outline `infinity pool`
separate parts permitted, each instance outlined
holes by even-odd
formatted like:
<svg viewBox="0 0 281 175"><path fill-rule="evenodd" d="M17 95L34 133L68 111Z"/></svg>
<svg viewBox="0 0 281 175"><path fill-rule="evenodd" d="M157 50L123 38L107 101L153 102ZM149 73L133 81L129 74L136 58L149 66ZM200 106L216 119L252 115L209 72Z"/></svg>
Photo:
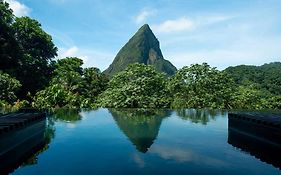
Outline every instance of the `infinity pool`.
<svg viewBox="0 0 281 175"><path fill-rule="evenodd" d="M173 111L165 110L99 109L90 111L59 111L48 117L44 134L45 144L41 149L34 152L32 156L24 160L18 168L16 167L10 173L14 175L60 175L95 174L99 175L116 174L196 174L259 175L273 175L281 174L280 167L278 167L278 161L269 155L256 155L255 145L246 149L243 141L244 137L239 135L228 130L228 112L201 110L185 110ZM263 154L263 151L258 151L258 154Z"/></svg>

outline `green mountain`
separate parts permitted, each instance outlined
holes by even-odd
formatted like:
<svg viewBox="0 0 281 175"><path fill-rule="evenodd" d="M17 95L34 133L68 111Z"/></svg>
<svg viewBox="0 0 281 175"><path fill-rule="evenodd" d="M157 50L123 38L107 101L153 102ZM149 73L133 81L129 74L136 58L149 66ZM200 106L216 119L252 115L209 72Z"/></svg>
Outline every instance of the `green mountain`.
<svg viewBox="0 0 281 175"><path fill-rule="evenodd" d="M274 94L281 94L281 62L275 62L267 64L266 64L259 66L245 65L241 65L233 67L229 67L224 70L231 75L234 81L238 84L244 84L248 82L251 82L260 85L260 87L265 89Z"/></svg>
<svg viewBox="0 0 281 175"><path fill-rule="evenodd" d="M159 72L163 72L170 76L170 75L174 75L176 71L176 67L169 62L169 61L164 59L162 53L160 49L159 42L153 33L148 24L144 24L137 32L122 48L118 53L111 65L103 72L111 76L119 72L124 70L129 64L136 63L142 63L148 65L153 65Z"/></svg>

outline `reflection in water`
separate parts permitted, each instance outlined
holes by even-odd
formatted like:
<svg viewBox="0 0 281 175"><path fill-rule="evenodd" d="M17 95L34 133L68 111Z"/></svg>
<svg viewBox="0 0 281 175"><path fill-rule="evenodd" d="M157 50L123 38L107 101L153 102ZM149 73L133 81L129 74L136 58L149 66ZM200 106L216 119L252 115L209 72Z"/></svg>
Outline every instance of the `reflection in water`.
<svg viewBox="0 0 281 175"><path fill-rule="evenodd" d="M246 152L260 160L281 169L281 160L280 162L281 154L281 145L277 143L281 140L274 141L274 140L269 141L257 136L257 133L261 134L261 131L263 127L251 123L247 123L242 121L236 121L235 119L229 118L228 123L228 143L233 146L240 149L245 152ZM266 130L262 131L263 132L273 132L270 130L266 131Z"/></svg>
<svg viewBox="0 0 281 175"><path fill-rule="evenodd" d="M7 174L12 172L20 166L26 166L30 165L37 164L37 156L41 153L48 149L48 145L54 137L55 130L54 129L54 122L50 120L44 120L37 122L19 130L14 130L16 131L0 135L0 143L1 147L0 154L0 174Z"/></svg>
<svg viewBox="0 0 281 175"><path fill-rule="evenodd" d="M3 115L8 113L15 112L16 112L16 109L10 108L0 108L0 118L2 114Z"/></svg>
<svg viewBox="0 0 281 175"><path fill-rule="evenodd" d="M53 119L66 122L76 122L82 119L82 116L79 114L80 110L78 109L58 109L50 111L50 115L51 114Z"/></svg>
<svg viewBox="0 0 281 175"><path fill-rule="evenodd" d="M191 149L184 148L178 147L174 147L166 145L157 145L153 147L152 147L150 151L150 153L154 153L158 155L162 158L166 160L173 160L179 163L181 163L188 162L203 165L201 164L208 165L219 167L227 166L227 163L219 159L214 158L204 155L197 153Z"/></svg>
<svg viewBox="0 0 281 175"><path fill-rule="evenodd" d="M169 111L159 110L155 110L149 109L151 110L139 109L109 109L109 110L120 129L129 139L136 147L137 150L145 154L153 143L157 136L162 120L166 117L170 116L170 112Z"/></svg>
<svg viewBox="0 0 281 175"><path fill-rule="evenodd" d="M256 157L246 155L245 152L234 148L226 142L229 133L229 143L244 150L249 138L242 140L240 135L237 138L228 131L227 124L227 117L221 115L217 118L209 116L210 112L205 112L205 116L197 111L185 118L189 120L190 116L194 120L200 124L182 121L174 112L166 111L101 109L94 112L84 112L80 113L83 117L81 121L77 109L74 113L68 111L56 113L49 117L47 124L43 127L45 131L40 134L40 138L45 137L45 145L39 149L32 149L31 158L25 160L20 163L22 166L12 173L15 175L47 175L58 174L62 175L83 174L120 174L202 174L256 175L259 174L265 175L280 174L280 171L272 166L262 162L258 159L265 161L265 157L257 156L260 152L265 153L266 149L273 150L275 149L261 146L264 150L253 151L253 143L247 145L247 151ZM211 120L207 125L202 125L200 120L196 118L196 113L210 118L204 122ZM67 124L75 125L76 129L69 129ZM257 147L263 143L256 142L254 146ZM278 153L275 158L276 163L278 159ZM0 160L0 167L4 166ZM56 135L53 141L54 131ZM43 154L37 155L44 150ZM47 149L49 145L52 149ZM268 159L266 162L270 163Z"/></svg>
<svg viewBox="0 0 281 175"><path fill-rule="evenodd" d="M219 110L215 110L201 109L178 109L180 110L176 110L177 115L183 119L183 120L187 120L192 122L193 123L200 123L204 125L206 125L209 121L214 120L218 116L224 116L225 114L226 113Z"/></svg>
<svg viewBox="0 0 281 175"><path fill-rule="evenodd" d="M50 143L55 136L55 121L59 120L67 122L75 122L82 119L80 113L79 115L79 110L69 109L68 110L64 109L49 111L50 115L46 120L39 122L33 124L29 126L15 132L0 136L0 174L6 174L13 171L20 166L23 167L33 165L38 163L38 155L45 151L49 148ZM4 151L9 149L14 146L14 148L8 151Z"/></svg>
<svg viewBox="0 0 281 175"><path fill-rule="evenodd" d="M39 155L45 151L49 148L49 144L51 143L52 139L54 139L55 135L55 130L54 121L51 117L47 118L45 131L44 132L44 141L41 148L38 151L33 153L33 155L32 155L23 162L21 166L27 166L37 164L38 158L37 159L38 155Z"/></svg>

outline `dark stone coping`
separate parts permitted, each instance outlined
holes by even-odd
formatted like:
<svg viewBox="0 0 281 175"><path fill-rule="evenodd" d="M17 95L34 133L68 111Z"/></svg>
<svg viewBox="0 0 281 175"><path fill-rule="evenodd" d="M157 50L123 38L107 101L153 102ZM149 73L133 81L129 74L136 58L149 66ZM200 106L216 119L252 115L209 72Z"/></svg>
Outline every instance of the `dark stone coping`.
<svg viewBox="0 0 281 175"><path fill-rule="evenodd" d="M267 113L249 112L230 112L228 115L229 118L238 119L236 120L241 120L257 124L262 125L264 125L270 127L277 128L281 129L281 114Z"/></svg>
<svg viewBox="0 0 281 175"><path fill-rule="evenodd" d="M27 126L37 121L40 121L46 119L46 113L44 112L35 111L31 112L20 112L20 111L16 113L11 113L0 116L0 135L20 128L23 127Z"/></svg>

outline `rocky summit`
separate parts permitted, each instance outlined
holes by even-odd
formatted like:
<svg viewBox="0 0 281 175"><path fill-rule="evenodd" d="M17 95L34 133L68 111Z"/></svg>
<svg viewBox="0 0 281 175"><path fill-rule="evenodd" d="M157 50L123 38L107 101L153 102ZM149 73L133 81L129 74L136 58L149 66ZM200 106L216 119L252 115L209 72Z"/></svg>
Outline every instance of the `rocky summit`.
<svg viewBox="0 0 281 175"><path fill-rule="evenodd" d="M159 42L153 33L148 24L144 24L137 32L120 50L110 66L103 72L108 75L111 76L119 72L124 70L129 64L136 63L142 63L148 65L153 65L159 72L163 72L169 76L174 75L176 71L176 67L167 60L165 60L160 49Z"/></svg>

